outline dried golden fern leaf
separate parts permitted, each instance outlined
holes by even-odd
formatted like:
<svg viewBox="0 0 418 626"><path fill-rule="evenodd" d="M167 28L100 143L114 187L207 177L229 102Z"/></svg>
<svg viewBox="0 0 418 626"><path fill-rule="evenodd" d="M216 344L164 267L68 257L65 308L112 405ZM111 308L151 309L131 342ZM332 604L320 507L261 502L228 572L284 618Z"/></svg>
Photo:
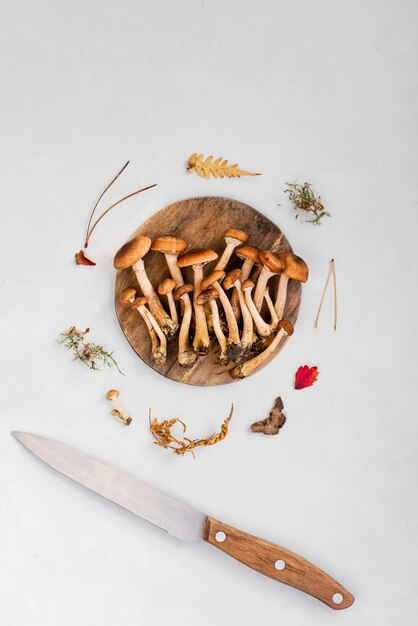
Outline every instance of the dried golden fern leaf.
<svg viewBox="0 0 418 626"><path fill-rule="evenodd" d="M195 172L200 176L204 178L209 178L212 176L215 178L222 178L226 177L231 178L239 178L242 176L257 176L262 174L254 173L239 169L237 164L228 165L228 160L225 160L221 157L214 160L212 155L205 158L203 154L193 153L188 160L187 167L188 172L191 173Z"/></svg>

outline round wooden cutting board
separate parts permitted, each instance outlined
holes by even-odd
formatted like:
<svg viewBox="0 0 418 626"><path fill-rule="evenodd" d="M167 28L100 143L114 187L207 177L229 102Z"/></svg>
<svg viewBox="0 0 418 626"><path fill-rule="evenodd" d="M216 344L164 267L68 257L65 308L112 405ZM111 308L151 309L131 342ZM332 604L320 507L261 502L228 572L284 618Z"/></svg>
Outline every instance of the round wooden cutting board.
<svg viewBox="0 0 418 626"><path fill-rule="evenodd" d="M186 241L189 249L196 248L211 248L221 255L225 245L222 233L229 228L237 228L249 233L248 244L263 249L292 251L289 243L278 227L266 217L253 208L241 202L229 198L206 196L186 199L172 204L162 209L145 222L132 236L140 235L149 237L153 240L159 236L170 235L176 236ZM115 285L115 308L120 325L129 343L142 360L159 373L172 380L192 385L209 386L225 384L235 382L228 372L234 365L220 365L217 361L219 354L219 347L213 342L208 356L198 358L194 366L187 368L181 367L177 362L177 340L169 342L167 360L164 366L156 365L151 355L150 342L148 332L138 312L119 302L118 296L125 288L132 287L139 290L134 271L130 268L117 273ZM170 276L163 253L150 251L145 258L146 271L155 289L162 280ZM301 299L301 284L290 279L284 317L294 324L297 318ZM277 276L269 280L270 291L274 302L278 281ZM186 268L183 272L185 282L193 283L193 273L191 268ZM242 262L233 256L227 268L240 267ZM281 350L286 340L284 339L270 358L264 362L263 367ZM209 273L216 263L216 261L205 266L205 276Z"/></svg>

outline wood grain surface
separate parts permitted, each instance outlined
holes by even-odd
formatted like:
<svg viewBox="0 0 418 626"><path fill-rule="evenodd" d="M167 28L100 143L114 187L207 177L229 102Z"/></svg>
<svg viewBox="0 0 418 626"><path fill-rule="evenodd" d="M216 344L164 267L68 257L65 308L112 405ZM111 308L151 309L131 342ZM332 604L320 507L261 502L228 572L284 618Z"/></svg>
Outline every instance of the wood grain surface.
<svg viewBox="0 0 418 626"><path fill-rule="evenodd" d="M248 244L263 249L280 249L291 251L290 244L277 226L266 217L250 206L230 198L206 196L186 199L172 204L162 209L145 222L132 236L143 235L154 239L160 236L171 235L184 239L187 243L188 249L199 248L213 248L220 256L225 246L223 232L229 228L238 228L245 231L249 234ZM219 347L213 341L209 354L203 357L199 357L195 365L190 368L182 368L177 361L177 341L169 342L167 361L162 367L156 364L151 355L150 342L147 330L138 313L118 301L119 294L128 287L139 288L133 270L129 269L117 272L115 286L115 308L120 325L129 343L142 360L162 375L172 380L188 384L206 386L226 384L235 382L228 372L232 365L223 366L218 363ZM155 288L169 274L164 255L158 252L150 251L145 258L146 271ZM290 280L284 317L295 324L301 302L301 288L300 283ZM278 281L276 276L269 281L271 296L275 297ZM183 272L185 282L193 282L192 268L186 268ZM233 256L226 270L241 266L242 261ZM281 350L286 340L284 339L269 359L264 362L263 367ZM205 275L209 274L216 261L205 266Z"/></svg>
<svg viewBox="0 0 418 626"><path fill-rule="evenodd" d="M333 609L344 609L352 605L355 597L339 583L326 573L308 561L287 549L229 526L212 518L208 517L206 523L205 540L229 555L262 574L278 581L296 588L320 600Z"/></svg>

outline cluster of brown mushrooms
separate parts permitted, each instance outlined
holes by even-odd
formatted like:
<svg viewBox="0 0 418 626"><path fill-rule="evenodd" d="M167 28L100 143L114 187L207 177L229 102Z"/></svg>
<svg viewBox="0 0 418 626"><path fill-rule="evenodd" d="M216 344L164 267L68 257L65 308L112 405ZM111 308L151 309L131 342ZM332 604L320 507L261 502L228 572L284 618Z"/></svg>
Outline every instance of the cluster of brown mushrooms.
<svg viewBox="0 0 418 626"><path fill-rule="evenodd" d="M233 366L229 371L233 378L244 378L260 366L276 349L283 337L293 334L293 326L289 321L282 319L285 306L289 279L306 282L308 278L308 268L303 259L289 252L264 251L247 244L248 235L244 231L233 228L224 232L225 248L221 256L211 249L197 249L186 251L186 242L174 236L162 236L152 242L149 237L139 236L126 243L115 255L114 266L118 271L132 267L143 295L138 296L136 289L130 288L121 293L120 300L138 311L149 332L153 358L157 364L164 365L167 357L167 340L178 338L178 363L186 368L194 365L199 356L207 355L211 345L211 337L219 344L219 362L224 365L232 362ZM164 254L171 277L164 280L159 284L156 292L147 275L143 259L150 249ZM274 303L269 292L269 278L280 274L277 296ZM194 275L194 284L185 284L181 269L191 267ZM233 256L242 262L241 266L226 273L225 269ZM208 275L204 276L204 265L217 260L216 266ZM266 320L260 312L265 299L269 314ZM254 271L254 280L249 279Z"/></svg>

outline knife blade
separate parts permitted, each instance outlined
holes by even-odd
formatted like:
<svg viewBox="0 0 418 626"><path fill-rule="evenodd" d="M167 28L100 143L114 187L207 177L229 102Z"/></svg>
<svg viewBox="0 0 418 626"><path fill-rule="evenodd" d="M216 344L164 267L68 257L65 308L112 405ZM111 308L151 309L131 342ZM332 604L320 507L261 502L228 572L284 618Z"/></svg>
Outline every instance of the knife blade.
<svg viewBox="0 0 418 626"><path fill-rule="evenodd" d="M248 566L269 577L298 589L320 600L332 608L341 609L349 607L354 601L353 595L339 583L330 576L311 563L287 549L227 525L170 496L165 494L122 470L63 444L44 437L27 433L13 431L14 437L36 456L56 470L80 484L142 518L163 529L178 539L188 542L203 540L211 544Z"/></svg>

